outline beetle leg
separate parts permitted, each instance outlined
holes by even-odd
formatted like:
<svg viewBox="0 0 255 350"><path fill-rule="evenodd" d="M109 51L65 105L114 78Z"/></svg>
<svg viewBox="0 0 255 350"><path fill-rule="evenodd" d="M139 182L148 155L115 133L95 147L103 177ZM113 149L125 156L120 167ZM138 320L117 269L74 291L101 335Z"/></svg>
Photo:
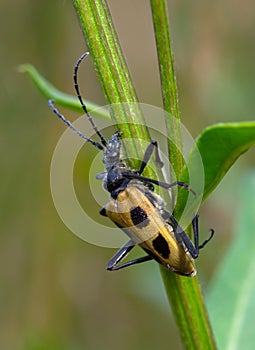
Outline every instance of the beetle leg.
<svg viewBox="0 0 255 350"><path fill-rule="evenodd" d="M143 172L152 155L153 151L154 150L155 150L155 154L156 162L159 164L160 168L163 167L163 163L160 158L159 153L158 144L156 140L152 140L150 144L148 146L146 150L139 170L138 169L138 173L140 176Z"/></svg>
<svg viewBox="0 0 255 350"><path fill-rule="evenodd" d="M141 181L145 183L146 184L154 184L160 187L167 189L169 189L173 187L178 186L185 188L186 190L191 192L195 197L196 195L196 194L194 190L187 184L183 182L179 181L176 181L172 183L168 183L162 182L157 180L142 176L136 173L134 173L130 171L123 171L122 174L122 176L128 179L136 179Z"/></svg>
<svg viewBox="0 0 255 350"><path fill-rule="evenodd" d="M212 228L211 230L211 234L209 238L204 241L200 246L199 243L199 237L198 220L199 216L200 215L196 214L192 221L192 225L194 238L194 245L191 240L184 230L181 227L176 219L171 215L170 217L171 223L173 226L175 236L177 241L185 246L188 252L189 252L193 259L197 258L199 254L199 250L203 248L212 238L214 234L214 230Z"/></svg>
<svg viewBox="0 0 255 350"><path fill-rule="evenodd" d="M201 244L199 244L199 239L198 220L199 216L200 215L196 214L192 221L192 224L194 236L194 240L195 246L198 251L204 247L212 238L214 234L215 231L212 229L210 229L211 233L208 239L207 239Z"/></svg>
<svg viewBox="0 0 255 350"><path fill-rule="evenodd" d="M126 171L128 172L122 172L122 176L123 176L129 179L137 179L142 181L147 184L154 184L163 188L168 189L173 188L171 187L179 186L184 187L186 190L191 191L196 197L196 193L191 189L189 185L185 183L180 181L176 181L170 184L156 180L141 176L151 157L154 149L155 151L155 159L160 168L162 168L164 164L163 163L160 158L158 144L156 140L152 140L150 144L148 146L146 150L139 170L136 172Z"/></svg>
<svg viewBox="0 0 255 350"><path fill-rule="evenodd" d="M194 242L195 248L198 253L199 250L199 237L198 220L199 216L200 215L196 214L192 221L192 227L194 238Z"/></svg>
<svg viewBox="0 0 255 350"><path fill-rule="evenodd" d="M173 229L177 242L183 244L194 260L195 259L198 257L199 251L198 246L196 246L198 241L198 230L194 231L194 235L195 247L193 244L190 238L182 228L179 224L177 220L175 219L173 215L171 215L170 218L171 223L173 227ZM196 219L197 221L197 216L195 216L196 217L192 220ZM196 228L198 227L196 224ZM193 220L192 223L193 225ZM194 225L193 228L194 230Z"/></svg>
<svg viewBox="0 0 255 350"><path fill-rule="evenodd" d="M143 257L132 260L117 266L116 265L127 256L130 251L134 248L135 244L133 240L129 240L124 246L120 248L117 252L110 260L107 265L107 270L113 271L116 270L122 269L129 266L152 260L152 256L147 255Z"/></svg>

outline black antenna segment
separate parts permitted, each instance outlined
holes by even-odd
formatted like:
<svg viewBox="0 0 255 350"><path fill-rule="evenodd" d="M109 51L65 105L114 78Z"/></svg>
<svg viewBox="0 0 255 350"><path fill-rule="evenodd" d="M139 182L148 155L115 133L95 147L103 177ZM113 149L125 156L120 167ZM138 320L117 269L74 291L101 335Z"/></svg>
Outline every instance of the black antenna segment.
<svg viewBox="0 0 255 350"><path fill-rule="evenodd" d="M99 137L103 146L107 146L107 142L103 136L99 131L91 116L88 111L86 106L81 96L78 83L78 70L81 63L89 54L89 52L86 52L78 59L74 68L74 73L73 77L74 81L74 85L76 92L78 98L81 104L81 106L86 115L94 130Z"/></svg>
<svg viewBox="0 0 255 350"><path fill-rule="evenodd" d="M66 125L75 133L83 139L89 142L96 147L101 150L105 149L104 148L99 142L96 142L82 134L78 129L73 126L71 122L66 119L57 109L54 105L54 101L52 100L48 100L48 104L51 109L64 123Z"/></svg>

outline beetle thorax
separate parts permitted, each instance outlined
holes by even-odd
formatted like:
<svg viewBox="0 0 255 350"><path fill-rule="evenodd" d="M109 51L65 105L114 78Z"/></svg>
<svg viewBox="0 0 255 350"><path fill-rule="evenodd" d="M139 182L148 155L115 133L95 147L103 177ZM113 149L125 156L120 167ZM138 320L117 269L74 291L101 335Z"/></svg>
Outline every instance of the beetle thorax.
<svg viewBox="0 0 255 350"><path fill-rule="evenodd" d="M117 198L118 194L125 189L130 181L130 180L126 178L122 175L122 171L126 168L123 162L118 164L114 165L108 170L107 175L107 176L104 181L104 186L109 193L110 191L112 199L113 198Z"/></svg>
<svg viewBox="0 0 255 350"><path fill-rule="evenodd" d="M104 153L103 162L107 171L112 168L112 167L120 162L120 152L121 148L120 133L118 132L116 132L108 142L104 150Z"/></svg>

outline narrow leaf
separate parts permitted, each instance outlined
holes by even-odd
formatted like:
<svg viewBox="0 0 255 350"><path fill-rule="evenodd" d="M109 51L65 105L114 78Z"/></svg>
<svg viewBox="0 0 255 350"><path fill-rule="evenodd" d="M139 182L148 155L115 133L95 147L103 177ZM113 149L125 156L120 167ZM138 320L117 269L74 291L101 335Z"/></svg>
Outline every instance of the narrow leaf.
<svg viewBox="0 0 255 350"><path fill-rule="evenodd" d="M20 71L28 74L29 76L37 87L42 93L46 98L55 100L55 102L63 106L71 109L76 111L83 112L79 101L77 97L64 93L56 88L40 74L36 68L29 64L24 64L20 66ZM89 111L95 111L94 115L104 118L109 118L109 114L97 105L89 101L86 101L86 105Z"/></svg>

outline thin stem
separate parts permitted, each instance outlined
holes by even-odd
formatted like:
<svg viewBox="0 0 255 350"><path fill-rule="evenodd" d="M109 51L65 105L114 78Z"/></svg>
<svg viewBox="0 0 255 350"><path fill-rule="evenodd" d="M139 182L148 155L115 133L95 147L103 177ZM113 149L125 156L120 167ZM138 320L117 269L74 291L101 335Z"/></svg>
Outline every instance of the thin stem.
<svg viewBox="0 0 255 350"><path fill-rule="evenodd" d="M169 301L172 307L173 312L180 331L183 343L187 349L216 349L216 347L209 320L203 299L199 283L197 278L193 278L181 277L171 273L162 267L160 267L161 273L164 283ZM175 118L166 119L167 128L170 141L168 145L170 160L178 180L179 179L183 168L184 163L182 155L182 145L180 127L180 112L178 102L178 92L174 67L174 62L171 44L169 25L166 2L163 0L151 0L151 6L158 54L164 109ZM178 212L174 214L178 217Z"/></svg>
<svg viewBox="0 0 255 350"><path fill-rule="evenodd" d="M117 125L120 126L123 133L123 139L128 138L131 140L132 148L132 153L141 159L144 149L138 149L135 139L142 139L148 141L150 140L138 102L135 90L132 83L118 40L106 2L103 0L73 0L88 47L91 54L100 83L108 103L111 104L112 116ZM126 149L127 154L131 151ZM124 102L129 102L126 104L120 104Z"/></svg>
<svg viewBox="0 0 255 350"><path fill-rule="evenodd" d="M176 78L174 70L174 61L170 37L169 22L167 12L167 6L165 0L151 0L151 6L154 28L158 57L161 82L161 86L164 109L168 114L166 117L166 123L169 140L169 157L177 178L180 178L181 172L184 164L182 156L182 144L180 126L180 113L178 101L178 92ZM175 117L173 118L169 117L169 115Z"/></svg>

